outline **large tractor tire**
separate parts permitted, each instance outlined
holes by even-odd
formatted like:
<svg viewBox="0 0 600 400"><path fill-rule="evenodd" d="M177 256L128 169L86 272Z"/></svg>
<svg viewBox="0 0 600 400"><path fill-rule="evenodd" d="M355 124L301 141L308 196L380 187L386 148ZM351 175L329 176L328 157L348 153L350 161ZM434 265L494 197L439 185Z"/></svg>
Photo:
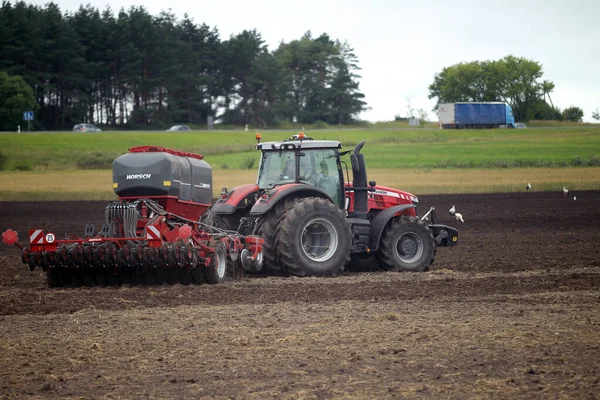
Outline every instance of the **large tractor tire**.
<svg viewBox="0 0 600 400"><path fill-rule="evenodd" d="M377 254L380 264L384 269L392 271L398 271L419 272L428 270L434 260L436 251L432 232L424 222L412 216L400 216L392 219L385 228L382 235Z"/></svg>
<svg viewBox="0 0 600 400"><path fill-rule="evenodd" d="M333 275L342 270L350 260L351 238L350 230L346 221L345 214L335 205L325 199L313 197L298 200L286 209L280 220L278 230L278 245L280 261L290 273L300 276L312 275L319 276Z"/></svg>
<svg viewBox="0 0 600 400"><path fill-rule="evenodd" d="M254 232L257 235L264 239L263 248L264 266L269 269L276 272L281 271L281 266L278 260L277 247L277 237L275 233L280 216L276 214L276 210L272 210L262 217Z"/></svg>
<svg viewBox="0 0 600 400"><path fill-rule="evenodd" d="M283 215L286 211L296 200L293 196L282 200L272 208L269 212L262 216L253 233L264 239L263 250L264 266L272 271L279 273L282 271L282 266L279 258L279 254L278 250L279 246L279 234L278 232L281 220Z"/></svg>

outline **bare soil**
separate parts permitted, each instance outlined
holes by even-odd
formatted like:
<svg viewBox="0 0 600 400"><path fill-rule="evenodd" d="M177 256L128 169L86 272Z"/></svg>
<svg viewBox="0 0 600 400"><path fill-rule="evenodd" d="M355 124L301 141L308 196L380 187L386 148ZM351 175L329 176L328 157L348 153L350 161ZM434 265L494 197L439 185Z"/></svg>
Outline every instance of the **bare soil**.
<svg viewBox="0 0 600 400"><path fill-rule="evenodd" d="M466 221L459 224L459 246L439 249L433 268L427 273L399 273L381 272L349 273L334 278L246 277L219 285L48 289L42 271L30 271L20 261L18 248L0 244L0 398L84 398L88 399L151 398L256 398L401 398L600 399L600 229L600 192L576 192L577 200L562 197L562 193L536 193L421 196L421 214L434 204L443 223L458 225L446 211L454 204ZM0 202L0 230L15 229L24 240L29 228L43 228L59 235L82 234L86 222L102 223L105 202Z"/></svg>

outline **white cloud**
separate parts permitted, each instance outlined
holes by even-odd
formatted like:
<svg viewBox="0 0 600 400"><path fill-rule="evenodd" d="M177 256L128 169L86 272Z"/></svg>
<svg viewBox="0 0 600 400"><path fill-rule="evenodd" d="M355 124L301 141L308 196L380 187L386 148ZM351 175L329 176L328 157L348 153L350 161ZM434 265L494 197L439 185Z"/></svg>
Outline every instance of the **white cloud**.
<svg viewBox="0 0 600 400"><path fill-rule="evenodd" d="M491 2L475 2L467 0L441 1L371 0L306 0L298 2L275 0L230 0L226 2L172 0L167 3L155 0L136 1L128 0L85 0L84 4L89 3L102 10L108 5L114 10L143 5L153 16L168 8L180 19L186 12L197 23L204 23L219 30L223 39L247 29L257 29L273 51L281 41L299 39L308 29L316 36L325 32L335 39L346 40L353 46L362 66L360 87L372 109L361 116L369 120L390 120L397 113L406 114L406 97L411 97L414 109L432 110L435 101L428 99L428 88L435 74L444 67L463 61L498 59L510 54L535 60L544 65L544 78L555 82L554 104L562 108L572 105L583 107L585 121L591 121L591 114L600 104L600 25L596 22L600 14L600 0L510 0ZM55 0L62 11L76 11L81 2L76 0ZM34 4L43 5L47 0L34 0Z"/></svg>

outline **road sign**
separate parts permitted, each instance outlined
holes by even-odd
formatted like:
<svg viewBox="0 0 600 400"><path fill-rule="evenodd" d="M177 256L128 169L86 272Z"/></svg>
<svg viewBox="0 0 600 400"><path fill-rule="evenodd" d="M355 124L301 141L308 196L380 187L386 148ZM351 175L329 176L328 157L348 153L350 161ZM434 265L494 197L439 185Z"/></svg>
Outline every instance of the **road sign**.
<svg viewBox="0 0 600 400"><path fill-rule="evenodd" d="M32 111L25 111L23 114L23 120L30 121L32 121L34 118L34 112Z"/></svg>

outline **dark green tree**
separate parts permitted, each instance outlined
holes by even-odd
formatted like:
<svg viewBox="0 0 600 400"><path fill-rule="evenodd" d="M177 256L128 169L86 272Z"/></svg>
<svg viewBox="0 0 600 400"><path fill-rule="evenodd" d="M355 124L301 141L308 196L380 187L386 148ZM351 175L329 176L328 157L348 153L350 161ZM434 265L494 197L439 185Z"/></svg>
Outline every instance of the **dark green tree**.
<svg viewBox="0 0 600 400"><path fill-rule="evenodd" d="M501 101L508 103L512 108L516 119L523 121L533 118L536 112L536 104L547 96L550 101L550 93L554 88L554 84L549 81L540 81L543 75L542 66L538 62L509 55L497 61L476 61L468 63L461 63L445 68L434 77L434 81L429 87L429 98L437 98L437 104L453 102L478 102Z"/></svg>
<svg viewBox="0 0 600 400"><path fill-rule="evenodd" d="M584 114L583 110L580 108L575 106L571 106L569 107L564 109L563 114L563 119L567 121L576 122L582 122L582 121Z"/></svg>
<svg viewBox="0 0 600 400"><path fill-rule="evenodd" d="M21 76L9 76L6 72L0 71L0 130L11 131L17 130L18 125L22 126L24 122L22 120L24 111L35 111L38 109L32 89Z"/></svg>
<svg viewBox="0 0 600 400"><path fill-rule="evenodd" d="M349 124L356 120L359 113L368 109L364 100L364 94L359 91L358 75L353 71L361 70L358 66L358 59L353 50L348 43L345 42L340 45L340 58L335 60L330 89L328 91L328 106L331 110L329 121L330 124Z"/></svg>
<svg viewBox="0 0 600 400"><path fill-rule="evenodd" d="M429 98L438 97L438 104L452 102L477 102L500 101L500 77L502 73L502 65L494 62L482 62L476 61L468 63L460 63L443 69L441 73L435 75L434 81L429 87L430 94Z"/></svg>
<svg viewBox="0 0 600 400"><path fill-rule="evenodd" d="M538 100L540 91L542 91L543 83L539 81L543 74L541 64L524 58L519 58L512 56L507 56L502 60L505 65L505 72L501 80L502 84L500 96L503 100L512 106L514 115L516 120L525 121L533 118L533 105Z"/></svg>
<svg viewBox="0 0 600 400"><path fill-rule="evenodd" d="M5 71L12 75L19 75L32 87L38 83L35 73L45 67L38 57L41 53L43 44L41 32L44 25L42 19L44 12L40 7L34 6L21 1L17 2L13 7L9 1L3 1L0 10L0 69Z"/></svg>
<svg viewBox="0 0 600 400"><path fill-rule="evenodd" d="M206 124L208 115L214 115L213 106L213 98L217 98L219 93L216 87L216 56L219 51L220 41L218 32L204 24L197 26L187 15L175 28L176 36L174 46L176 52L169 61L178 69L168 75L166 81L168 110L174 123L189 123Z"/></svg>
<svg viewBox="0 0 600 400"><path fill-rule="evenodd" d="M563 115L561 109L557 107L552 107L550 104L540 99L533 104L534 115L532 119L539 120L554 120L559 121L563 120Z"/></svg>
<svg viewBox="0 0 600 400"><path fill-rule="evenodd" d="M278 112L281 118L290 120L295 116L300 123L313 123L317 121L322 121L331 124L346 123L354 120L360 112L366 109L366 103L362 100L365 96L358 91L358 84L356 80L359 76L353 73L357 68L358 60L349 45L334 41L325 33L313 40L311 33L307 32L300 40L295 40L288 43L281 43L279 47L274 53L275 58L282 68L282 81L280 86Z"/></svg>
<svg viewBox="0 0 600 400"><path fill-rule="evenodd" d="M89 5L82 6L74 13L62 13L56 4L51 2L42 7L19 1L13 3L3 0L0 9L0 70L22 77L32 89L39 108L36 121L41 129L69 129L77 122L93 122L112 127L143 129L165 127L173 123L206 124L209 116L224 123L240 125L248 123L263 127L296 117L302 123L321 121L331 124L350 123L367 107L359 90L358 60L349 45L332 39L326 33L314 39L308 31L301 39L281 44L275 52L270 52L257 30L241 32L222 42L216 28L196 24L187 15L180 21L169 11L153 16L143 7L132 7L114 12L108 7L101 11Z"/></svg>
<svg viewBox="0 0 600 400"><path fill-rule="evenodd" d="M107 55L107 25L100 12L91 6L82 6L69 20L70 24L79 38L79 42L83 48L85 62L81 72L82 76L78 84L78 94L73 100L72 108L73 122L95 122L96 108L101 99L101 89L108 76ZM116 121L111 120L115 126Z"/></svg>
<svg viewBox="0 0 600 400"><path fill-rule="evenodd" d="M281 80L281 69L272 54L268 51L266 47L262 47L250 70L246 87L245 117L248 122L255 123L256 126L266 128L267 125L276 123L278 119L274 105L278 100L277 96L278 90Z"/></svg>
<svg viewBox="0 0 600 400"><path fill-rule="evenodd" d="M84 51L75 32L55 3L47 3L43 13L41 35L42 44L40 52L35 56L43 67L36 72L38 102L40 106L40 118L47 129L59 129L67 125L73 125L73 106L79 93L78 88L83 80Z"/></svg>
<svg viewBox="0 0 600 400"><path fill-rule="evenodd" d="M219 59L222 65L219 69L219 82L223 91L224 97L220 106L226 109L221 119L226 123L245 124L257 117L250 112L253 95L253 90L258 89L252 83L252 72L259 73L257 62L261 54L266 50L263 39L259 33L254 30L240 33L223 42Z"/></svg>

